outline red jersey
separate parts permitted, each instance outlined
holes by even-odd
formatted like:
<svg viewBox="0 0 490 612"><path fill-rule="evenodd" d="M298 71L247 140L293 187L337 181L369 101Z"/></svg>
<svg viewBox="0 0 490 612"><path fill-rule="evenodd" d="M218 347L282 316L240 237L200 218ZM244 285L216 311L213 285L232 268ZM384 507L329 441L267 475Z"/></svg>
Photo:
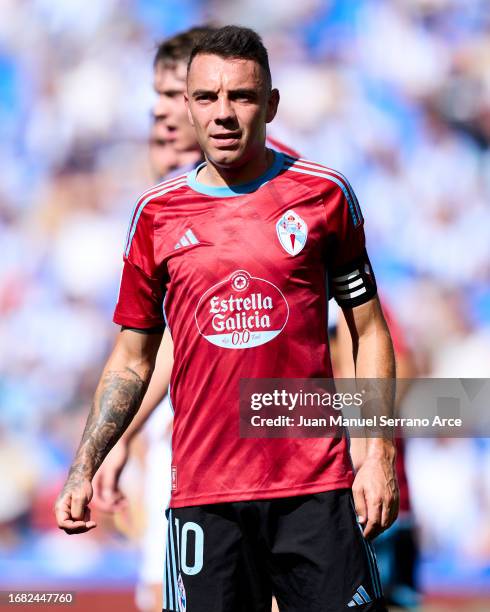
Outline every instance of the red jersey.
<svg viewBox="0 0 490 612"><path fill-rule="evenodd" d="M355 194L344 176L323 166L276 152L273 165L263 176L248 184L212 188L199 182L199 167L190 173L165 182L143 194L135 207L127 238L120 292L113 321L128 327L149 328L167 323L175 345L170 395L174 411L174 427L172 439L172 507L301 495L352 486L353 474L346 438L247 439L239 437L239 384L241 378L323 378L332 376L327 333L328 299L331 291L341 306L355 306L372 298L377 293L374 278L365 249L363 220Z"/></svg>

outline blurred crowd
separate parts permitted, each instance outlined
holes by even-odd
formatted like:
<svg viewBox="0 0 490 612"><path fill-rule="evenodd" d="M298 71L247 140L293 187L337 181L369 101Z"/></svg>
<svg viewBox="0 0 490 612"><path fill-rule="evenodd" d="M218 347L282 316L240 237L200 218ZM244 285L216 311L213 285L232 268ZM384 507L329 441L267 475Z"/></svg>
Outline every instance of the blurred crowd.
<svg viewBox="0 0 490 612"><path fill-rule="evenodd" d="M152 59L158 40L201 22L246 24L260 31L270 52L274 83L281 92L280 110L270 133L309 158L342 171L353 184L363 208L369 251L382 293L398 317L416 361L419 376L456 377L490 377L490 3L486 0L369 0L237 1L213 0L106 0L92 4L78 0L1 0L0 11L0 470L3 479L0 506L0 550L0 565L28 542L47 542L57 551L51 507L79 438L101 367L118 329L110 321L117 294L126 227L135 198L154 181L149 168L148 151L152 101ZM409 472L425 558L457 558L477 569L490 567L490 534L484 518L490 507L490 447L482 440L415 441L409 449ZM92 543L91 555L103 543L125 551L125 545L108 527L83 537ZM456 519L471 521L471 530L450 528ZM445 494L439 497L431 484L437 479Z"/></svg>

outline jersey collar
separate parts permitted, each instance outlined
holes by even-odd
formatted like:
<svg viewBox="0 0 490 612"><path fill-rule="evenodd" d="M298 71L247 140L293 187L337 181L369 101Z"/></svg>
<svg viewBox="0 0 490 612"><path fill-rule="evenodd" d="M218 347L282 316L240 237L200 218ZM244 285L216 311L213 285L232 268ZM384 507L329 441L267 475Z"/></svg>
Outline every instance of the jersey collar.
<svg viewBox="0 0 490 612"><path fill-rule="evenodd" d="M235 185L218 187L205 185L197 180L197 174L206 164L206 162L201 163L192 171L187 174L187 184L193 190L206 195L217 197L235 197L254 192L279 174L284 164L284 154L273 150L274 156L274 161L270 168L262 175L256 179L246 183Z"/></svg>

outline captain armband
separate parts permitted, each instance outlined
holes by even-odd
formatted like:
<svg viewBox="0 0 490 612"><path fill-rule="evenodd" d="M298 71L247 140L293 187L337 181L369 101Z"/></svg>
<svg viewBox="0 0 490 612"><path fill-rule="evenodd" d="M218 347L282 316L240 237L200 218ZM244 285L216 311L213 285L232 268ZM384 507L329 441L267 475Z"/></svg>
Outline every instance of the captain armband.
<svg viewBox="0 0 490 612"><path fill-rule="evenodd" d="M345 308L351 308L362 304L370 300L376 295L377 291L376 281L374 275L367 253L364 253L361 257L335 270L330 279L331 283L331 294L336 300L340 307Z"/></svg>

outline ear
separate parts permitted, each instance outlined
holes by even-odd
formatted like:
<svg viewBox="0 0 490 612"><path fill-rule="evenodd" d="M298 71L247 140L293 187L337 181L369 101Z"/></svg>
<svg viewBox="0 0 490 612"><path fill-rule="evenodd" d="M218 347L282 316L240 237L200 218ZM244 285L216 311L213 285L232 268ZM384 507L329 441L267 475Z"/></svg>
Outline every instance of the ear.
<svg viewBox="0 0 490 612"><path fill-rule="evenodd" d="M186 107L187 113L188 118L191 125L194 127L194 124L192 116L190 109L189 98L188 93L186 90L184 93L184 99Z"/></svg>
<svg viewBox="0 0 490 612"><path fill-rule="evenodd" d="M266 123L270 123L276 115L280 99L280 95L278 89L274 88L270 92L267 104Z"/></svg>

